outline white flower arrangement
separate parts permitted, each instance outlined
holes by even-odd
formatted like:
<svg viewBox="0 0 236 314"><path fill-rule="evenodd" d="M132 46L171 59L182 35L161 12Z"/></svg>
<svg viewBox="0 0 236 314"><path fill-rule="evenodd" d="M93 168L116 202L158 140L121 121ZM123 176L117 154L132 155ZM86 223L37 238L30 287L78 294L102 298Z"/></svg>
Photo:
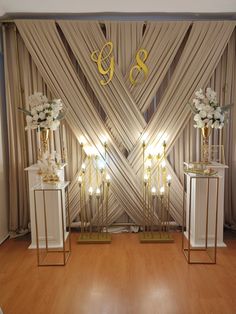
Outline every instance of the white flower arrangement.
<svg viewBox="0 0 236 314"><path fill-rule="evenodd" d="M27 110L19 108L22 111L26 113L26 119L27 125L25 129L27 130L32 129L48 129L55 130L60 126L60 121L64 116L63 109L63 105L61 99L56 99L49 101L47 97L39 92L37 92L29 97L29 102L30 110Z"/></svg>
<svg viewBox="0 0 236 314"><path fill-rule="evenodd" d="M209 87L207 87L205 94L202 89L200 89L194 93L196 97L195 97L190 105L192 110L194 113L194 121L197 123L193 125L195 128L212 127L210 128L222 129L224 125L224 113L225 107L220 107L218 104L216 96L216 92Z"/></svg>
<svg viewBox="0 0 236 314"><path fill-rule="evenodd" d="M46 153L44 153L42 157L38 162L39 169L39 173L42 177L43 181L48 182L58 182L60 179L58 175L58 170L61 169L61 159L59 155L55 152L54 152L51 154L50 155L47 151Z"/></svg>

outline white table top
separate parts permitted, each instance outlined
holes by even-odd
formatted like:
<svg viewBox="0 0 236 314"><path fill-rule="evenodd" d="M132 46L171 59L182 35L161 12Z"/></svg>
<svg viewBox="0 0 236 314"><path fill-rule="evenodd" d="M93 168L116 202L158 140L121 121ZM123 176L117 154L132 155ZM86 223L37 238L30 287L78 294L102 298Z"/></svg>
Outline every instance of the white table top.
<svg viewBox="0 0 236 314"><path fill-rule="evenodd" d="M209 164L206 164L205 167L208 168L214 168L212 169L217 168L229 168L227 165L216 162L209 162ZM184 162L184 165L188 166L194 163L195 162Z"/></svg>
<svg viewBox="0 0 236 314"><path fill-rule="evenodd" d="M39 165L38 164L34 164L24 169L26 171L38 171L39 169ZM63 169L66 165L67 167L67 163L63 163L65 164L62 164L58 170Z"/></svg>
<svg viewBox="0 0 236 314"><path fill-rule="evenodd" d="M64 182L52 183L41 183L37 184L30 189L32 190L42 191L45 190L64 190L70 183L70 181L62 181Z"/></svg>

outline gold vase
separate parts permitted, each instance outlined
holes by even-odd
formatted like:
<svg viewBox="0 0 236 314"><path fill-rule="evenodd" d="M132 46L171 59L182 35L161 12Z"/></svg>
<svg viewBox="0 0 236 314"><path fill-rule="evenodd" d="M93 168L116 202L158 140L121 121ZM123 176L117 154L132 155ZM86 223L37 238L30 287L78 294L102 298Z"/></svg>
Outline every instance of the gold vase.
<svg viewBox="0 0 236 314"><path fill-rule="evenodd" d="M203 145L202 156L203 162L208 163L209 163L209 138L211 134L212 128L210 127L204 127L200 129L202 130L201 131L203 139Z"/></svg>
<svg viewBox="0 0 236 314"><path fill-rule="evenodd" d="M44 129L42 130L41 130L40 134L40 138L41 142L42 152L45 153L48 151L48 147L49 133L49 129Z"/></svg>

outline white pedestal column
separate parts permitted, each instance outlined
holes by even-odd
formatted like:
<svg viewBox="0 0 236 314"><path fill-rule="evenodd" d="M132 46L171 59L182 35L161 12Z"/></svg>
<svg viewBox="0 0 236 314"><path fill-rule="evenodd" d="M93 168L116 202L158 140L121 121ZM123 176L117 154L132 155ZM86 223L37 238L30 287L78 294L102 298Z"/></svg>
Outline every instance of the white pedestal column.
<svg viewBox="0 0 236 314"><path fill-rule="evenodd" d="M62 245L62 241L61 234L58 230L58 223L60 222L61 208L59 193L47 191L45 199L46 199L47 215L47 224L49 232L48 236L49 240L48 244L50 248L59 247ZM36 249L36 237L35 220L34 197L34 191L31 189L37 184L41 183L41 176L38 175L39 168L37 164L35 164L25 169L28 173L29 194L30 208L30 218L31 240L31 245L28 247L31 249ZM45 247L45 238L43 212L43 197L41 192L37 194L36 200L38 211L38 218L39 240L39 246ZM57 171L61 181L64 181L64 169L65 165L63 165L61 170ZM65 195L63 191L63 203L62 205L65 213Z"/></svg>
<svg viewBox="0 0 236 314"><path fill-rule="evenodd" d="M192 182L192 191L191 214L191 245L194 247L205 247L206 227L206 200L207 180L203 179L194 179ZM224 219L224 191L225 169L229 167L220 163L212 162L208 167L216 170L217 174L220 178L219 180L218 217L217 240L217 247L225 247L226 245L223 241ZM209 189L209 213L208 236L208 246L214 246L215 232L215 219L216 197L217 189L216 180L210 180ZM186 199L186 219L188 222L188 215L190 196L190 176L196 176L193 174L186 175L187 179L186 186L187 184ZM188 236L188 230L186 230L185 235ZM187 165L189 163L184 163Z"/></svg>

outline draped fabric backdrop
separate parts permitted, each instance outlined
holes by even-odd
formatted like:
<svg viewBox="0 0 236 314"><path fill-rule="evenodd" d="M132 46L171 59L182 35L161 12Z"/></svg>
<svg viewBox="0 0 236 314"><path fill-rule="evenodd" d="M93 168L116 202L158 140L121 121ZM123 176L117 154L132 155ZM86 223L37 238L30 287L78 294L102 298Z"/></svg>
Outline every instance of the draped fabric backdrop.
<svg viewBox="0 0 236 314"><path fill-rule="evenodd" d="M10 172L9 171L10 193L10 228L15 231L26 227L29 220L27 183L24 168L36 162L36 140L34 132L24 132L24 116L17 111L17 107L28 107L27 97L35 91L41 91L49 97L61 98L67 108L65 125L68 156L67 178L71 180L70 193L72 216L74 220L79 220L79 192L76 178L81 165L81 153L78 139L82 134L90 144L96 146L100 156L104 155L101 139L105 134L109 139L108 154L109 168L112 178L112 192L110 197L109 224L114 222L125 213L138 225L142 220L142 189L141 180L142 172L141 139L140 134L144 132L148 135L148 144L157 145L167 140L168 162L167 167L173 178L171 197L171 215L176 222L181 224L182 204L183 161L199 160L201 143L200 132L193 128L193 120L188 103L198 88L210 86L218 93L220 105L236 102L235 76L236 72L236 41L235 22L218 21L190 22L137 22L105 21L101 23L94 21L65 21L17 20L15 25L5 25L4 30L5 68ZM212 144L224 144L226 156L226 163L230 168L226 172L225 199L225 222L229 225L236 225L236 195L232 193L236 178L236 110L234 105L231 110L224 131L214 130L212 138ZM90 56L93 51L101 48L109 39L114 43L115 71L113 79L107 86L103 87L99 84L101 78ZM136 86L131 85L129 79L129 71L136 62L135 57L139 48L145 48L149 53L146 64L150 70L146 81ZM59 152L61 148L60 131L56 131L50 144Z"/></svg>

